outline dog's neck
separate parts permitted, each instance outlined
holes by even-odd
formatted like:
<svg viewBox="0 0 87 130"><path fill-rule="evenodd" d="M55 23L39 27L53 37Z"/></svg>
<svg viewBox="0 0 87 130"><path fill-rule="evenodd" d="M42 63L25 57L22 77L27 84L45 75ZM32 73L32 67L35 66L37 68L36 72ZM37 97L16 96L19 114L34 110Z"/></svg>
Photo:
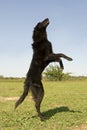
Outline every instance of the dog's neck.
<svg viewBox="0 0 87 130"><path fill-rule="evenodd" d="M32 47L35 51L36 48L38 51L38 47L41 46L39 45L48 39L41 39L43 40L38 40L33 42Z"/></svg>
<svg viewBox="0 0 87 130"><path fill-rule="evenodd" d="M47 33L46 32L44 33L40 33L36 30L34 30L32 38L33 40L33 42L37 43L43 41L43 40L47 40Z"/></svg>

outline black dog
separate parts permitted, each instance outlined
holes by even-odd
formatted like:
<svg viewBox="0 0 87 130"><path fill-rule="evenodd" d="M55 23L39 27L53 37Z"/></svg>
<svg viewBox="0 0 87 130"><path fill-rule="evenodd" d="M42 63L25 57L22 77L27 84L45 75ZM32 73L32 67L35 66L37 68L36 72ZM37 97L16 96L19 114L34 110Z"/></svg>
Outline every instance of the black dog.
<svg viewBox="0 0 87 130"><path fill-rule="evenodd" d="M28 94L29 90L31 91L35 102L35 106L38 113L38 115L41 119L42 121L43 119L43 117L40 111L40 107L42 100L44 96L44 91L43 86L41 81L42 77L42 73L45 68L50 62L54 62L55 61L59 62L60 66L63 70L64 67L63 66L62 60L60 58L62 57L70 61L72 60L71 58L61 53L57 54L54 54L52 50L52 46L50 42L49 42L47 38L46 27L47 27L49 23L49 19L48 18L43 21L37 24L35 28L34 27L33 36L33 45L32 43L33 51L33 57L31 63L30 68L27 74L24 84L24 89L23 93L17 102L16 101L15 108L20 104L22 103L25 98Z"/></svg>

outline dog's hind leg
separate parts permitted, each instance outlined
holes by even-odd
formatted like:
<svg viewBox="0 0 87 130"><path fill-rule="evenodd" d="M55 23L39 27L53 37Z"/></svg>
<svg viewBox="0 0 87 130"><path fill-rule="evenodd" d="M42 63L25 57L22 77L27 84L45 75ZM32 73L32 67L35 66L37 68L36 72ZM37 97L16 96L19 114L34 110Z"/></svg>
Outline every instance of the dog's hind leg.
<svg viewBox="0 0 87 130"><path fill-rule="evenodd" d="M32 88L31 86L31 89L35 103L35 105L38 115L43 122L44 118L40 110L40 106L44 96L44 91L42 83L38 84L34 83L36 84L33 84Z"/></svg>
<svg viewBox="0 0 87 130"><path fill-rule="evenodd" d="M22 95L21 96L15 104L15 109L22 103L28 94L29 90L29 85L31 85L27 82L25 82L24 86L24 90Z"/></svg>

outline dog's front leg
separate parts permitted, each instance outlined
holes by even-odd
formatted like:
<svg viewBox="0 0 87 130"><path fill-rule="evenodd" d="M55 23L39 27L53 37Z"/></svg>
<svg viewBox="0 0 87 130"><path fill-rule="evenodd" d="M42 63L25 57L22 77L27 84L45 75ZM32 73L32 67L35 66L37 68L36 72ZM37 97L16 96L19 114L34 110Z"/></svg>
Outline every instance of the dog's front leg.
<svg viewBox="0 0 87 130"><path fill-rule="evenodd" d="M45 58L45 61L53 62L56 61L56 62L60 62L60 58L63 58L69 61L70 61L74 60L72 58L65 55L66 54L61 53L55 54L53 53L49 55Z"/></svg>
<svg viewBox="0 0 87 130"><path fill-rule="evenodd" d="M49 55L45 58L45 61L49 63L54 62L59 62L61 70L62 69L64 69L63 63L61 59L59 58L64 58L69 61L72 61L72 58L69 57L62 53L55 54L53 53Z"/></svg>
<svg viewBox="0 0 87 130"><path fill-rule="evenodd" d="M52 62L59 62L61 70L62 69L64 69L64 66L62 60L58 57L57 61L56 58L54 55L55 54L51 54L45 58L45 62L48 64Z"/></svg>

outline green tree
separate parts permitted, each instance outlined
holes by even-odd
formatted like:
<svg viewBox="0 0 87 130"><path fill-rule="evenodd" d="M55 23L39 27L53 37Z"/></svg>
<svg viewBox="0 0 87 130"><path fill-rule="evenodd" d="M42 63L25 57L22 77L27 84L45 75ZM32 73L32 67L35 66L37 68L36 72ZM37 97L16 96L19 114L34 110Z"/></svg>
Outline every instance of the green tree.
<svg viewBox="0 0 87 130"><path fill-rule="evenodd" d="M55 65L49 65L49 67L45 70L44 74L47 79L52 80L58 81L57 80L59 81L64 80L69 78L71 73L66 73L66 74L62 72L64 71L60 68L59 67L58 65L53 66Z"/></svg>

